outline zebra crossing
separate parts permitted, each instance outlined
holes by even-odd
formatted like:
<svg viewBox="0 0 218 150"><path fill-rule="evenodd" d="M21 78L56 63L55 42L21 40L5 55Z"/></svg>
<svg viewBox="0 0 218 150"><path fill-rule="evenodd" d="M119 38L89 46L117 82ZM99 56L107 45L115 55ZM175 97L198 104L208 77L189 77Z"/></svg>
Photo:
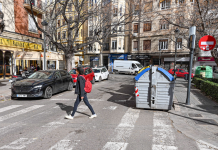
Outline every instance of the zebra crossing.
<svg viewBox="0 0 218 150"><path fill-rule="evenodd" d="M143 113L143 110L130 108L126 108L122 113L123 113L119 119L119 123L114 128L112 132L105 137L105 143L102 142L100 147L97 149L108 150L129 150L130 145L131 141L129 140L133 133L135 129L137 121L144 118L140 118L140 113ZM55 120L45 120L42 125L33 130L35 131L27 134L19 136L20 137L16 139L7 141L2 145L0 141L0 149L6 150L19 149L34 149L33 145L39 142L42 138L47 136L47 134L52 134L59 129L65 126L73 125L74 121L64 119L64 114L56 117ZM153 131L152 142L150 146L150 150L179 150L179 148L176 144L176 136L173 127L170 122L167 118L167 112L158 112L153 112L153 125L152 127ZM49 116L56 112L58 107L50 107L50 109L43 109L46 105L34 105L30 106L17 105L13 105L0 108L0 122L3 123L10 119L27 114L31 112L40 111L35 115L40 119L45 115ZM48 146L41 149L50 150L69 150L78 149L83 140L86 140L84 136L79 136L75 130L62 137L57 141L53 142ZM22 120L8 125L8 124L4 127L0 128L0 139L7 134L13 134L14 131L19 129L23 127L31 126L30 122L33 117L29 116L26 120ZM112 105L105 107L101 108L100 111L107 111L114 115L121 109L119 105ZM75 120L84 116L85 115L80 113L89 112L88 107L82 104L78 108L78 112L75 116ZM196 144L196 149L202 150L213 149L213 147L205 145L201 140L201 142L197 141ZM79 122L83 127L87 127L90 121L86 118L88 118L86 115L85 123ZM102 119L103 116L99 115L97 119ZM4 113L11 111L10 113L2 115ZM80 121L84 121L84 119L80 119ZM64 107L68 107L63 105L62 110ZM103 112L99 112L100 115Z"/></svg>

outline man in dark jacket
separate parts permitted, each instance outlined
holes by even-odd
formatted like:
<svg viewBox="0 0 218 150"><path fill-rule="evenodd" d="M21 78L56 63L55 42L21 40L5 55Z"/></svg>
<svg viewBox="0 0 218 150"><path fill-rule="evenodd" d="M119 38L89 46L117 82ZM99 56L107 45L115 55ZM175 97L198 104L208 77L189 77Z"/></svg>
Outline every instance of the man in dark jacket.
<svg viewBox="0 0 218 150"><path fill-rule="evenodd" d="M75 90L75 94L79 94L77 96L77 98L74 104L73 113L69 115L65 116L65 118L69 119L73 119L78 106L82 99L84 102L88 107L92 113L92 115L88 118L93 118L97 117L97 116L94 111L88 100L87 95L87 94L84 89L85 87L85 82L86 82L83 76L82 77L84 70L82 67L78 67L76 70L77 76L78 74L77 81Z"/></svg>

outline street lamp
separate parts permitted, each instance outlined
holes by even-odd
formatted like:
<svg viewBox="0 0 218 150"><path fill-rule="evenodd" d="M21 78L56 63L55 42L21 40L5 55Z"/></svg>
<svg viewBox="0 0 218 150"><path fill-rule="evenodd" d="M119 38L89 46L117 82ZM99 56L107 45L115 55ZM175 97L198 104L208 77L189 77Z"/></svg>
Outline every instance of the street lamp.
<svg viewBox="0 0 218 150"><path fill-rule="evenodd" d="M177 27L175 31L174 30L175 34L175 52L174 65L174 77L176 77L176 64L177 50L177 36L178 36L180 31L179 30Z"/></svg>
<svg viewBox="0 0 218 150"><path fill-rule="evenodd" d="M43 70L46 70L46 43L45 39L46 37L44 32L44 56L43 63L44 61L43 66ZM44 20L45 21L41 22L42 26L48 26L48 23Z"/></svg>

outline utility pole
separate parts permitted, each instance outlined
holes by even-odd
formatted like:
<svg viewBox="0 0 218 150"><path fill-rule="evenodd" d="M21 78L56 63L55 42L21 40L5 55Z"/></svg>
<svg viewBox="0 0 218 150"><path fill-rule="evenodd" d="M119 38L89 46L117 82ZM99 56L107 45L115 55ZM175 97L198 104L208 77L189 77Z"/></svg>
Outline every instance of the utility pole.
<svg viewBox="0 0 218 150"><path fill-rule="evenodd" d="M189 69L188 84L187 94L186 103L188 105L190 105L190 96L191 82L192 66L193 58L193 54L195 47L196 31L196 26L193 26L189 28L189 41L188 46L190 50L190 56Z"/></svg>

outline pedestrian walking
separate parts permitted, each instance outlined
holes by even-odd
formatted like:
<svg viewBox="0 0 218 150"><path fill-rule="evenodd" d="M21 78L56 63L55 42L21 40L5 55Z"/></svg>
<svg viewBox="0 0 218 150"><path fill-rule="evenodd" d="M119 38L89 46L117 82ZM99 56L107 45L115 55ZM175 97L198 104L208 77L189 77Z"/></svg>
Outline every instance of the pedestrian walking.
<svg viewBox="0 0 218 150"><path fill-rule="evenodd" d="M76 102L75 100L73 111L72 114L65 116L65 118L69 119L73 119L78 106L82 99L84 102L88 107L92 113L92 114L89 118L91 119L97 117L97 116L94 111L88 100L87 95L87 94L84 89L85 87L85 83L86 81L82 75L84 74L84 69L81 67L77 67L76 71L77 77L77 81L75 90L75 94L79 94L77 96Z"/></svg>
<svg viewBox="0 0 218 150"><path fill-rule="evenodd" d="M40 69L39 65L37 63L36 65L36 70L39 71Z"/></svg>

